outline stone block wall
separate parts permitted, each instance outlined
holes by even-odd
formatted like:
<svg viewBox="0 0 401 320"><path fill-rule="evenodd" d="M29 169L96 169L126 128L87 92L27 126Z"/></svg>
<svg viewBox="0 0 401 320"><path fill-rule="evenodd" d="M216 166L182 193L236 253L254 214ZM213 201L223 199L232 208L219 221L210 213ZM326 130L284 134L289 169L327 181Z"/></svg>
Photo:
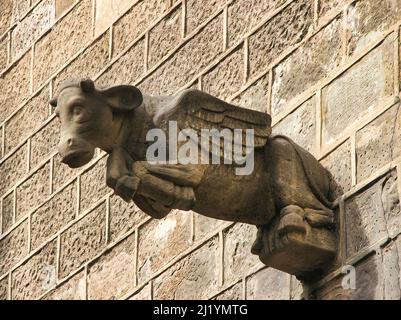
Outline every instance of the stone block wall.
<svg viewBox="0 0 401 320"><path fill-rule="evenodd" d="M1 0L0 9L0 299L293 299L308 298L323 299L346 298L400 299L401 236L400 181L398 177L401 169L400 58L401 0L393 0L123 0ZM129 83L150 94L172 94L184 88L196 87L239 105L272 114L275 133L284 133L315 155L332 173L339 186L336 211L339 224L339 252L330 272L317 282L304 288L294 277L262 265L249 251L257 231L254 226L217 221L189 212L177 211L162 220L152 220L132 204L123 203L105 184L105 154L99 151L89 164L79 170L71 170L61 163L55 147L59 137L57 121L48 102L65 78L89 76L101 85ZM356 268L356 290L342 288L343 268L347 264Z"/></svg>

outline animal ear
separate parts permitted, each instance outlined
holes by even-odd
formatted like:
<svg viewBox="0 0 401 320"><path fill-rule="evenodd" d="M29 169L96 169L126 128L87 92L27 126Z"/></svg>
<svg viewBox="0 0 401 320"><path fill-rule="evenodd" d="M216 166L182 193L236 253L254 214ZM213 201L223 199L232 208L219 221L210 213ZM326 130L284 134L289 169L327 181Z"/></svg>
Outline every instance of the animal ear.
<svg viewBox="0 0 401 320"><path fill-rule="evenodd" d="M81 80L79 84L81 89L84 93L93 93L95 89L95 87L94 82L90 79L89 78Z"/></svg>
<svg viewBox="0 0 401 320"><path fill-rule="evenodd" d="M53 98L49 101L49 103L50 105L55 108L56 106L57 108L57 97Z"/></svg>
<svg viewBox="0 0 401 320"><path fill-rule="evenodd" d="M133 110L138 107L142 104L143 99L141 91L137 88L133 86L127 85L120 85L116 86L100 91L100 92L104 97L112 108L118 111L129 111Z"/></svg>

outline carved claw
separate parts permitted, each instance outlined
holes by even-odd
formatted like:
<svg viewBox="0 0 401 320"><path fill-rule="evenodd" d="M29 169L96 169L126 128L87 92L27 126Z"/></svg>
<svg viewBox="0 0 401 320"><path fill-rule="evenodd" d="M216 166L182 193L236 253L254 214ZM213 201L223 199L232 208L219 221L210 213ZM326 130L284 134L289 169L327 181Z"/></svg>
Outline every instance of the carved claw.
<svg viewBox="0 0 401 320"><path fill-rule="evenodd" d="M125 201L127 202L131 200L134 196L138 188L139 184L139 178L138 178L134 176L124 176L120 178L119 178L116 183L114 189L115 194L119 196Z"/></svg>

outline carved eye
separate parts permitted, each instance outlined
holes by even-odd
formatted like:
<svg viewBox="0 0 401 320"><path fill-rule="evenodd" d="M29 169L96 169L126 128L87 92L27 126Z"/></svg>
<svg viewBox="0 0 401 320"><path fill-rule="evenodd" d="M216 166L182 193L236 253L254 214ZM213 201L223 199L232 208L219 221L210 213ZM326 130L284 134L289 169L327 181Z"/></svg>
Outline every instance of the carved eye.
<svg viewBox="0 0 401 320"><path fill-rule="evenodd" d="M73 111L73 115L76 116L80 116L83 112L83 107L78 105L76 106L74 106Z"/></svg>

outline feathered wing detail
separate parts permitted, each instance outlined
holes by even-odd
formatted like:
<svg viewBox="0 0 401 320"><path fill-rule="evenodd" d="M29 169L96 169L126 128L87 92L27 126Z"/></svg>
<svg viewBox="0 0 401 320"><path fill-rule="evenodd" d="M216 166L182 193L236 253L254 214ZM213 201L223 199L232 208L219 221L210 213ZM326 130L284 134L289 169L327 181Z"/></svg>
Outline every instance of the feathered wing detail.
<svg viewBox="0 0 401 320"><path fill-rule="evenodd" d="M271 117L267 114L235 106L201 91L192 89L188 89L182 93L175 99L171 103L157 119L157 124L161 127L166 128L168 121L177 121L179 130L190 128L196 131L199 139L201 136L201 129L216 129L220 132L225 129L230 130L234 138L235 129L242 129L241 149L244 153L246 145L246 129L253 129L254 135L254 148L261 148L265 146L268 138L271 134ZM223 155L224 144L219 142L220 151L220 155Z"/></svg>

